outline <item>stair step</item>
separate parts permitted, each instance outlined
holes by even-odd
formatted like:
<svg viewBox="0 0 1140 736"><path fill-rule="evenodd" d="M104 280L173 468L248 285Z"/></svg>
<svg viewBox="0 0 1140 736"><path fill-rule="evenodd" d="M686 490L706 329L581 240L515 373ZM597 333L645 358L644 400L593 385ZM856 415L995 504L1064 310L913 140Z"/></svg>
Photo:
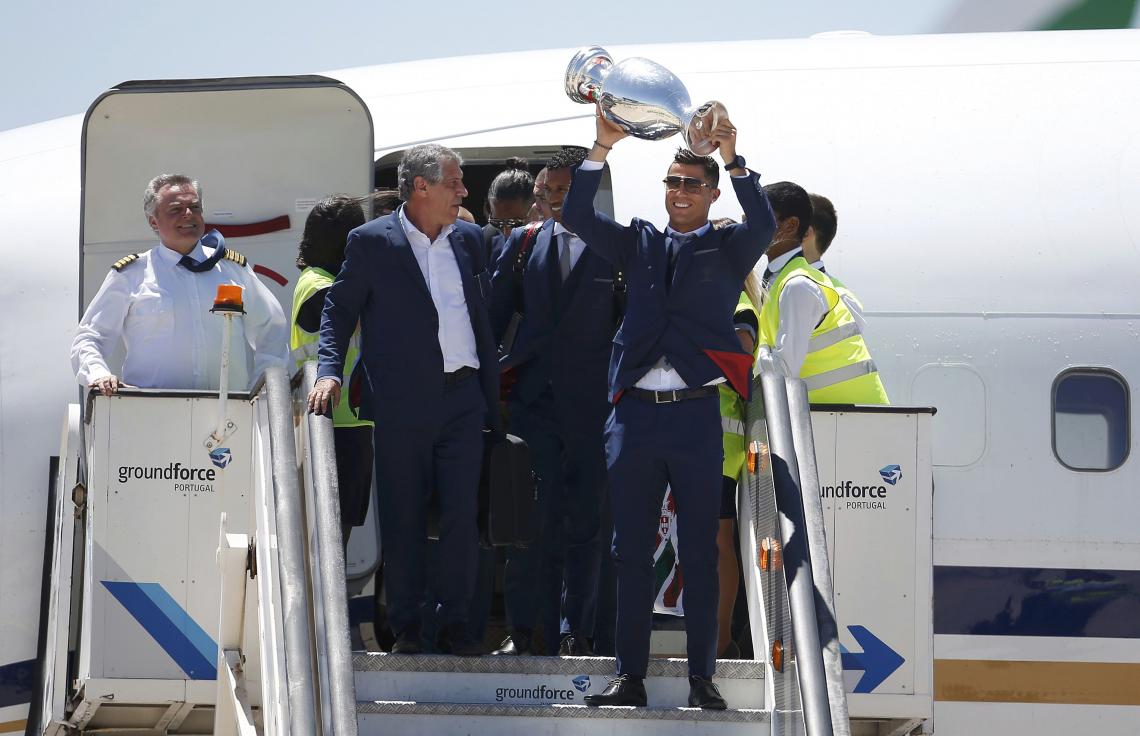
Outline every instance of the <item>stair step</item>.
<svg viewBox="0 0 1140 736"><path fill-rule="evenodd" d="M708 711L691 708L657 707L606 707L594 708L568 704L534 705L419 703L404 701L363 701L356 704L361 736L376 733L397 733L413 736L444 733L472 736L565 736L581 734L612 735L618 727L623 735L664 736L711 733L746 736L764 736L769 733L770 714L766 710L751 709Z"/></svg>
<svg viewBox="0 0 1140 736"><path fill-rule="evenodd" d="M602 691L614 674L616 663L613 657L566 657L508 656L460 657L441 655L398 655L358 653L354 658L357 697L362 700L497 706L579 704L584 695ZM761 710L764 706L764 663L748 660L720 660L717 665L716 683L731 707ZM682 659L650 659L647 673L646 686L650 706L664 708L686 707L689 689L687 661Z"/></svg>

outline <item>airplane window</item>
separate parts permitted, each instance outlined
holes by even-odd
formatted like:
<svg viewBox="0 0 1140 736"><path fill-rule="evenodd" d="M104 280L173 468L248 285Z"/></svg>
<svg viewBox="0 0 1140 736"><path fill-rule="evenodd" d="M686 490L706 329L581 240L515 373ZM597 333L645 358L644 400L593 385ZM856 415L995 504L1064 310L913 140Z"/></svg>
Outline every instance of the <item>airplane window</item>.
<svg viewBox="0 0 1140 736"><path fill-rule="evenodd" d="M1058 460L1067 468L1078 471L1109 471L1121 466L1128 456L1130 447L1130 400L1128 387L1123 377L1114 371L1101 368L1084 368L1066 371L1057 378L1053 387L1053 447Z"/></svg>

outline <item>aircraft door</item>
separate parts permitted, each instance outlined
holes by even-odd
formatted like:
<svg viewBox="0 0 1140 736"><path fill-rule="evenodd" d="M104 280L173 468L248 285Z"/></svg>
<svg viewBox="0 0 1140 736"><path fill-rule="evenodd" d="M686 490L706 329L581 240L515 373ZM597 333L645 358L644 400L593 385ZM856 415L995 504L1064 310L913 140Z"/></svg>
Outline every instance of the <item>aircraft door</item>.
<svg viewBox="0 0 1140 736"><path fill-rule="evenodd" d="M321 197L336 193L363 195L371 192L373 129L370 112L354 91L337 81L320 75L223 79L125 82L105 93L88 110L82 132L82 178L80 314L94 296L111 265L121 257L151 248L158 242L141 209L144 187L159 173L183 173L200 181L205 221L222 231L228 247L243 254L288 311L297 274L296 251L308 212Z"/></svg>

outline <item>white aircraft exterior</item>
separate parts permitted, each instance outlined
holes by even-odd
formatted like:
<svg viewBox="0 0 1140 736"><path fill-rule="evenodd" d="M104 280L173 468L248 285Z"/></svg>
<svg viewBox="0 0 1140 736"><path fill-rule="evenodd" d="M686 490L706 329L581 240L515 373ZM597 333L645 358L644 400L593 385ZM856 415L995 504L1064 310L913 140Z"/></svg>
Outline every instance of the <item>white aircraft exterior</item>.
<svg viewBox="0 0 1140 736"><path fill-rule="evenodd" d="M935 479L934 545L935 731L941 734L1131 732L1140 721L1140 467L1132 457L1130 385L1140 382L1140 306L1134 286L1140 267L1140 30L901 37L833 36L802 40L609 48L616 60L637 54L659 61L684 80L695 100L721 99L739 128L739 150L768 183L789 179L832 199L839 211L839 235L825 262L867 306L869 343L894 404L938 407L933 436ZM23 731L37 640L49 458L58 452L61 419L79 394L66 357L78 315L105 271L89 274L80 293L81 115L0 133L0 245L5 266L0 292L0 733ZM561 49L368 67L329 73L359 94L374 119L374 155L384 169L410 144L434 140L462 151L472 167L570 144L590 145L593 110L567 100L561 76L573 49ZM637 215L665 223L660 179L678 139L656 143L623 141L610 156L614 212L620 222ZM250 182L204 180L207 216L226 208L226 192L266 185L260 172L248 172ZM292 248L266 252L234 242L251 259L293 279ZM712 215L738 217L740 211L727 187ZM150 246L140 210L112 214L137 220L139 250ZM117 198L137 207L145 180ZM287 305L293 287L270 284ZM295 244L304 218L293 214L291 237ZM242 125L239 104L230 125ZM281 204L292 214L296 195Z"/></svg>

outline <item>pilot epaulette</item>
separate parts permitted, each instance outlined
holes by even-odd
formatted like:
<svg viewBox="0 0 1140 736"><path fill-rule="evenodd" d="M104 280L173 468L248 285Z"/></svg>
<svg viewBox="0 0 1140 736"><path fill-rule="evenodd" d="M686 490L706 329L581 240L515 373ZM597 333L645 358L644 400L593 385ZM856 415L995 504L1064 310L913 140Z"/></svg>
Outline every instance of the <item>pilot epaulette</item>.
<svg viewBox="0 0 1140 736"><path fill-rule="evenodd" d="M234 262L243 267L247 264L247 260L245 256L233 250L227 249L225 254L225 258Z"/></svg>
<svg viewBox="0 0 1140 736"><path fill-rule="evenodd" d="M112 264L111 268L116 271L122 271L123 268L136 261L140 258L139 254L135 253L126 256L120 259L113 264Z"/></svg>

